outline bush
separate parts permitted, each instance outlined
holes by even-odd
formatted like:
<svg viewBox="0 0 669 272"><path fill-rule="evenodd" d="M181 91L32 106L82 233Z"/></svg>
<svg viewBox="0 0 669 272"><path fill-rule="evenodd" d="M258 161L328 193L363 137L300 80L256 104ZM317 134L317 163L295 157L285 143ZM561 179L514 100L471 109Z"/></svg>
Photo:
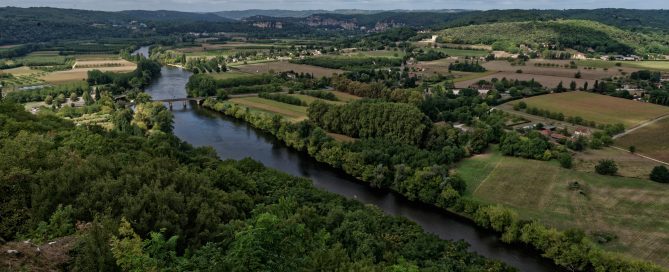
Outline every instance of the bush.
<svg viewBox="0 0 669 272"><path fill-rule="evenodd" d="M669 183L669 169L666 168L668 167L661 165L663 166L658 166L654 167L650 175L650 179L653 181L663 183Z"/></svg>
<svg viewBox="0 0 669 272"><path fill-rule="evenodd" d="M562 167L568 169L570 169L571 168L573 163L572 156L568 153L561 153L558 157L559 162Z"/></svg>
<svg viewBox="0 0 669 272"><path fill-rule="evenodd" d="M607 160L609 159L605 160L600 160L596 166L595 165L595 170L598 174L605 175L614 175L618 172L618 168L616 164L613 160Z"/></svg>

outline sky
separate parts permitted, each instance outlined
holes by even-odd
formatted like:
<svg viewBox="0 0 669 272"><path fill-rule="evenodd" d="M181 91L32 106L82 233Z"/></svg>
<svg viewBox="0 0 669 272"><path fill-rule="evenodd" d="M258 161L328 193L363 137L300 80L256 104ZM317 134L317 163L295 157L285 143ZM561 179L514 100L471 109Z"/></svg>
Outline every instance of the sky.
<svg viewBox="0 0 669 272"><path fill-rule="evenodd" d="M255 9L288 9L292 10L323 9L329 10L338 9L371 9L375 10L404 9L472 9L484 10L491 9L577 9L610 8L657 9L669 9L669 0L663 0L330 0L326 1L312 0L0 0L0 6L32 7L39 6L112 11L136 9L147 10L169 10L207 12L230 10Z"/></svg>

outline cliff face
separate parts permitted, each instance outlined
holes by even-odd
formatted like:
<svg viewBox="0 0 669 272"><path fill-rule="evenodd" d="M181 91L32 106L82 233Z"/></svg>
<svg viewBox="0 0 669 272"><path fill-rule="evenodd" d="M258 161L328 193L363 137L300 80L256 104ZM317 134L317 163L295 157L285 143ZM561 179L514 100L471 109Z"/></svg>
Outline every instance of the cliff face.
<svg viewBox="0 0 669 272"><path fill-rule="evenodd" d="M310 16L305 19L306 24L312 27L321 27L321 26L342 28L348 30L352 30L358 28L358 26L355 20L342 20L330 18L324 18L320 16Z"/></svg>

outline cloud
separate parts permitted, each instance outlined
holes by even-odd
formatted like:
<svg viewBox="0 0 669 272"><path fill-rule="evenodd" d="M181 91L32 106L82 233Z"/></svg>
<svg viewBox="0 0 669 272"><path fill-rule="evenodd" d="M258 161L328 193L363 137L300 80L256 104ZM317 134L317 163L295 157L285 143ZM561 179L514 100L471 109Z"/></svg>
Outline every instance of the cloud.
<svg viewBox="0 0 669 272"><path fill-rule="evenodd" d="M114 1L104 0L1 0L0 5L24 7L39 6L115 11L133 9L153 10L212 11L248 9L290 9L294 10L317 9L429 9L509 9L513 8L524 9L555 9L608 8L665 9L669 8L669 1L663 0L647 0L643 1L635 0L331 0L327 1L289 0L138 0L118 0Z"/></svg>

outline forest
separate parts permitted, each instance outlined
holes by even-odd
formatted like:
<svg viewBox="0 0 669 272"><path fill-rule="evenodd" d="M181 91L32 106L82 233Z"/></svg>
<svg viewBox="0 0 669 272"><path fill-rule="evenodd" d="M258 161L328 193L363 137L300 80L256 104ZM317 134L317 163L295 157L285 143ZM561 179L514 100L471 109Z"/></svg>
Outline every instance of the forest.
<svg viewBox="0 0 669 272"><path fill-rule="evenodd" d="M198 270L243 271L294 271L298 269L320 270L411 271L515 271L509 267L465 251L468 247L462 242L449 242L423 232L417 225L402 218L383 215L381 211L315 189L308 180L297 178L271 170L252 160L219 161L211 148L194 148L166 132L153 132L147 136L129 134L118 129L107 131L95 127L75 126L70 122L48 114L34 116L16 104L1 102L0 107L0 154L3 161L0 165L0 209L4 217L0 224L0 235L3 239L30 238L37 242L73 234L79 239L71 253L71 261L65 264L68 270L79 271L102 270L106 271L151 270L189 271ZM76 230L75 222L91 222L85 230Z"/></svg>

